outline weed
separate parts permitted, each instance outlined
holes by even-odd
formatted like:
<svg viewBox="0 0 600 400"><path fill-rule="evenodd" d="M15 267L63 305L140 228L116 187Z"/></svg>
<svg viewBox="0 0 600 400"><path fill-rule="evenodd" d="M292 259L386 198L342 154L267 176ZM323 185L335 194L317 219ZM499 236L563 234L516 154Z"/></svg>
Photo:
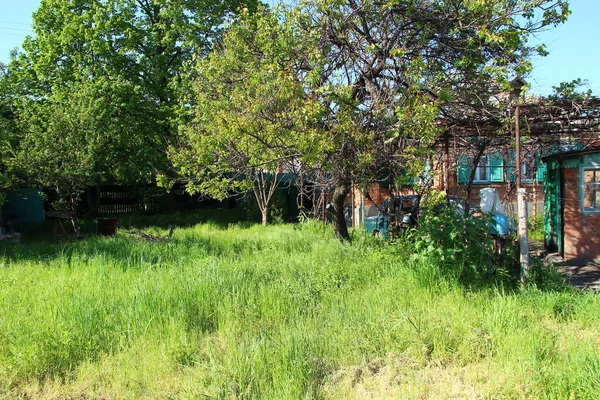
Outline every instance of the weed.
<svg viewBox="0 0 600 400"><path fill-rule="evenodd" d="M356 234L351 244L340 242L318 223L267 226L206 222L176 230L171 239L154 243L141 240L123 231L113 238L93 237L72 243L35 242L0 245L0 397L53 398L268 398L301 399L387 397L394 398L453 397L508 398L594 398L600 389L597 329L600 301L596 295L569 291L544 268L533 269L536 284L521 291L489 274L490 264L500 270L502 263L487 253L490 245L467 220L428 220L417 235L390 244ZM166 237L168 223L187 224L185 215L174 214L171 221L161 216L153 227L151 217L136 217L129 222L157 236Z"/></svg>

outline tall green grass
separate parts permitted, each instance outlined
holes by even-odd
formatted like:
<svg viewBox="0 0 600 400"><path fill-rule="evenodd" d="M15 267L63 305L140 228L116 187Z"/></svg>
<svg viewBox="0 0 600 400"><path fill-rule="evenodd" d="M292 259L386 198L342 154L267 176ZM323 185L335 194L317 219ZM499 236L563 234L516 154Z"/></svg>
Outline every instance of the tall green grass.
<svg viewBox="0 0 600 400"><path fill-rule="evenodd" d="M113 238L91 237L83 241L57 244L49 242L2 245L0 264L0 397L55 398L218 398L229 399L412 398L570 398L595 398L600 388L599 338L600 302L596 295L564 289L545 291L532 287L521 290L497 285L472 289L449 277L427 257L409 257L414 248L401 242L392 245L357 234L351 244L340 243L318 224L263 226L206 223L175 231L171 240L153 243L123 231ZM156 236L166 236L167 231L143 221L137 224Z"/></svg>

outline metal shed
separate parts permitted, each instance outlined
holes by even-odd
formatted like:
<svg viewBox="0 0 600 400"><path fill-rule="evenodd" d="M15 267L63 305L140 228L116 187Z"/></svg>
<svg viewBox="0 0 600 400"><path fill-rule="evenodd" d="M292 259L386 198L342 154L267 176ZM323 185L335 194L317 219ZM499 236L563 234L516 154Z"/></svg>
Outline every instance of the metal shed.
<svg viewBox="0 0 600 400"><path fill-rule="evenodd" d="M8 218L19 224L41 224L44 220L44 198L41 190L32 188L21 188L7 196L7 200L2 207L2 216L5 223Z"/></svg>

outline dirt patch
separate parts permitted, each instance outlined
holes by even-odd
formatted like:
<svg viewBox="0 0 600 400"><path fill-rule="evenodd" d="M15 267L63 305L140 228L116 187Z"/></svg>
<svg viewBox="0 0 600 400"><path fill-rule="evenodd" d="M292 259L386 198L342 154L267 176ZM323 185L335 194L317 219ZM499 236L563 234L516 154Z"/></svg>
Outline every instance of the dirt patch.
<svg viewBox="0 0 600 400"><path fill-rule="evenodd" d="M533 398L528 391L522 376L514 377L514 367L505 368L492 362L461 365L457 365L432 362L423 364L407 358L390 355L386 360L380 360L365 365L342 368L324 383L323 392L326 399L371 400L440 399L466 399L470 400L500 398Z"/></svg>
<svg viewBox="0 0 600 400"><path fill-rule="evenodd" d="M576 288L584 290L595 290L600 291L600 260L587 260L583 259L571 260L565 260L557 254L550 254L546 256L544 261L548 263L552 262L569 283Z"/></svg>
<svg viewBox="0 0 600 400"><path fill-rule="evenodd" d="M558 266L559 271L563 274L574 287L582 289L600 290L600 263L597 261L588 261L583 264L566 263L562 265Z"/></svg>
<svg viewBox="0 0 600 400"><path fill-rule="evenodd" d="M584 290L591 290L600 291L600 260L580 259L566 260L557 253L548 253L544 247L543 241L529 241L529 247L530 255L542 259L545 265L554 265L557 269L564 277L569 284L576 288Z"/></svg>

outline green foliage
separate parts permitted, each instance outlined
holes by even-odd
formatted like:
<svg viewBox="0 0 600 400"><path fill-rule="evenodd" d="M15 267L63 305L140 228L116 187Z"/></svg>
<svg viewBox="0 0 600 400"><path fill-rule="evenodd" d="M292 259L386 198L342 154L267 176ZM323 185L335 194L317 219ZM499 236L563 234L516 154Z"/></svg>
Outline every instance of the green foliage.
<svg viewBox="0 0 600 400"><path fill-rule="evenodd" d="M177 229L172 239L158 243L148 242L123 230L114 238L93 237L73 243L31 242L18 245L0 243L0 397L181 398L198 396L244 398L346 398L383 397L402 398L443 397L450 392L464 397L595 398L600 386L596 340L600 311L599 296L571 291L543 291L534 286L512 292L503 285L466 290L443 272L435 257L411 259L405 247L359 237L350 244L337 241L317 223L266 227L227 225L228 210L221 210L222 224L209 223ZM133 216L135 225L164 238L168 231L151 224L188 223L211 215L203 212L152 217Z"/></svg>
<svg viewBox="0 0 600 400"><path fill-rule="evenodd" d="M14 174L8 167L10 160L14 155L14 151L19 139L18 120L14 98L13 90L7 68L4 64L0 63L0 163L0 205L4 203L11 192L18 188L22 182L19 176Z"/></svg>
<svg viewBox="0 0 600 400"><path fill-rule="evenodd" d="M441 132L440 115L458 122L486 112L498 112L498 107L482 100L509 86L510 80L527 72L531 67L528 57L537 50L527 44L528 36L547 26L564 22L569 11L565 1L541 1L462 2L382 1L365 0L354 3L324 0L301 1L298 7L286 9L282 7L273 12L262 10L254 16L244 15L225 35L222 48L215 49L207 59L194 64L194 83L188 97L180 101L181 118L184 122L180 142L171 148L170 157L179 172L192 179L188 190L204 192L219 197L233 189L243 191L254 185L260 208L266 211L270 195L261 196L256 184L261 178L252 174L267 171L272 172L286 162L326 173L343 194L352 182L367 187L384 169L397 176L404 172L414 177L420 174L433 142ZM344 237L345 225L338 213L334 213L334 225ZM341 209L339 198L333 200L333 210Z"/></svg>
<svg viewBox="0 0 600 400"><path fill-rule="evenodd" d="M217 196L233 188L240 188L247 179L253 184L259 179L254 176L263 170L273 171L302 154L320 140L318 129L313 125L320 111L318 103L306 97L304 89L295 79L293 67L303 56L304 38L287 25L278 23L277 15L263 11L255 15L245 14L241 22L233 26L224 39L222 49L215 51L205 60L200 60L196 66L197 73L191 97L184 100L183 107L190 121L181 128L181 146L172 148L171 157L175 165L184 176L204 178L193 185L193 189ZM229 174L229 180L225 179L225 174Z"/></svg>
<svg viewBox="0 0 600 400"><path fill-rule="evenodd" d="M313 149L320 149L319 142L326 139L320 135L318 123L323 106L308 95L297 77L295 68L305 56L307 40L289 24L280 22L278 15L261 9L256 15L244 14L240 22L232 26L225 36L222 47L212 52L207 59L199 60L195 66L196 74L189 97L183 100L181 111L186 122L180 126L180 139L177 146L171 147L170 158L180 174L191 179L186 189L191 192L199 192L219 198L229 195L230 191L244 192L249 189L253 190L259 208L264 215L270 206L272 196L284 175L277 170L291 171L299 160L311 160Z"/></svg>
<svg viewBox="0 0 600 400"><path fill-rule="evenodd" d="M547 97L554 101L582 101L588 99L593 95L591 89L583 90L586 86L589 87L587 80L582 80L580 77L569 82L563 82L558 86L553 86L554 93Z"/></svg>
<svg viewBox="0 0 600 400"><path fill-rule="evenodd" d="M103 155L105 137L102 128L109 116L106 102L110 100L96 91L94 86L82 84L73 87L74 93L55 92L52 97L43 102L37 103L31 102L18 122L23 134L13 158L8 160L13 171L23 174L31 184L54 189L58 196L57 208L74 211L75 202L85 186L94 183L99 173L98 161Z"/></svg>
<svg viewBox="0 0 600 400"><path fill-rule="evenodd" d="M458 210L451 207L443 207L436 210L427 210L420 220L420 225L418 229L412 231L404 245L409 248L413 259L423 258L437 266L442 274L452 280L466 284L480 284L490 282L496 276L511 284L511 279L517 278L514 263L514 253L509 240L501 256L495 251L492 237L489 235L491 218L487 217L474 218L463 214L462 210Z"/></svg>
<svg viewBox="0 0 600 400"><path fill-rule="evenodd" d="M35 35L26 39L23 45L24 52L16 55L8 67L15 116L24 120L39 109L78 95L81 86L92 85L96 89L83 91L95 101L100 102L105 99L110 118L104 119L102 129L104 146L95 161L98 175L109 173L110 179L125 183L150 183L158 172L167 170L168 164L166 150L175 138L172 126L176 118L175 107L189 85L189 65L195 57L204 57L213 45L220 40L225 21L233 19L242 3L238 0L214 1L190 1L184 0L141 2L134 0L112 1L100 0L65 2L61 0L43 0L34 15L33 23ZM251 0L242 2L251 11L256 8L256 1Z"/></svg>
<svg viewBox="0 0 600 400"><path fill-rule="evenodd" d="M288 216L289 210L286 193L288 189L282 188L278 188L273 195L269 208L268 221L270 223L281 223L285 222ZM247 218L250 221L259 222L261 217L261 213L255 197L253 193L249 192L244 198L244 208L246 212Z"/></svg>
<svg viewBox="0 0 600 400"><path fill-rule="evenodd" d="M539 243L543 243L545 236L544 215L539 215L537 216L533 216L529 217L528 222L528 236L531 241L534 241Z"/></svg>
<svg viewBox="0 0 600 400"><path fill-rule="evenodd" d="M529 283L540 289L545 291L566 292L572 291L573 289L565 285L565 279L556 268L553 264L545 265L538 257L530 257L530 268ZM557 314L563 314L563 311L556 311Z"/></svg>
<svg viewBox="0 0 600 400"><path fill-rule="evenodd" d="M486 100L509 87L512 79L528 72L531 68L529 57L539 50L528 44L529 36L549 26L564 22L569 13L567 2L546 0L490 1L383 1L363 0L355 2L317 0L299 2L299 28L307 33L325 32L317 43L321 62L316 62L314 67L321 75L319 95L330 111L322 124L328 128L328 149L323 164L338 186L347 187L353 182L365 187L386 170L397 176L407 173L411 178L421 175L434 141L443 129L441 120L446 119L461 124L478 123L478 116L491 113L502 119L500 108ZM304 64L300 76L312 65Z"/></svg>

